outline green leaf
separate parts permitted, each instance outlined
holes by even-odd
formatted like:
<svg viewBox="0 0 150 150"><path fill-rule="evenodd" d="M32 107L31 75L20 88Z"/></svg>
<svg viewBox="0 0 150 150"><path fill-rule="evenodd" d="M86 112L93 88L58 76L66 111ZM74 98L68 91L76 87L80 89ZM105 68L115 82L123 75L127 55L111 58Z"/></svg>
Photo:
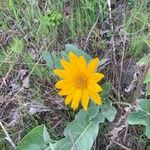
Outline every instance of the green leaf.
<svg viewBox="0 0 150 150"><path fill-rule="evenodd" d="M109 60L106 58L102 58L104 59L100 59L100 65L106 64L105 63Z"/></svg>
<svg viewBox="0 0 150 150"><path fill-rule="evenodd" d="M144 125L146 128L146 133L145 133L148 138L150 138L150 100L146 99L141 99L139 105L136 110L136 111L133 112L129 114L128 118L127 120L130 125Z"/></svg>
<svg viewBox="0 0 150 150"><path fill-rule="evenodd" d="M87 111L81 110L79 112L76 116L74 121L69 124L65 129L64 132L65 138L60 140L56 145L56 150L75 150L73 149L82 150L90 150L93 144L93 143L97 136L99 128L99 124L101 120L102 123L104 119L105 118L101 115L98 116L102 118L101 119L97 116L99 113L99 107L97 106L92 106L94 107L90 107ZM97 117L95 121L94 118L94 117Z"/></svg>
<svg viewBox="0 0 150 150"><path fill-rule="evenodd" d="M54 27L60 24L63 18L61 14L60 13L56 11L52 11L48 10L43 17L42 15L41 18L41 25L44 27L48 26L49 27Z"/></svg>
<svg viewBox="0 0 150 150"><path fill-rule="evenodd" d="M48 132L45 126L44 125L43 132L43 136L44 142L49 143L50 143L50 137Z"/></svg>
<svg viewBox="0 0 150 150"><path fill-rule="evenodd" d="M23 45L24 47L23 43L24 45L23 40L17 39L19 38L14 38L12 43L10 47L11 51L13 51L15 53L21 53L23 50Z"/></svg>
<svg viewBox="0 0 150 150"><path fill-rule="evenodd" d="M144 83L149 83L150 81L150 70L149 70L144 81Z"/></svg>
<svg viewBox="0 0 150 150"><path fill-rule="evenodd" d="M145 40L145 42L148 46L150 49L150 40Z"/></svg>
<svg viewBox="0 0 150 150"><path fill-rule="evenodd" d="M87 114L89 119L89 120L96 115L97 115L97 114L99 111L99 106L95 106L93 103L92 106L87 109L89 110L85 111L84 109L81 109L77 115L75 117L76 119L81 118L86 118Z"/></svg>
<svg viewBox="0 0 150 150"><path fill-rule="evenodd" d="M105 82L107 83L102 84L102 88L103 90L101 94L103 98L109 97L108 96L108 94L111 87L111 84L109 82Z"/></svg>
<svg viewBox="0 0 150 150"><path fill-rule="evenodd" d="M147 64L148 60L148 55L144 55L137 63L139 65L143 65ZM144 83L146 83L150 82L150 70L149 70L144 81Z"/></svg>
<svg viewBox="0 0 150 150"><path fill-rule="evenodd" d="M105 122L105 118L102 113L98 112L100 113L98 113L89 120L92 121L94 124L98 122L100 123L104 123Z"/></svg>
<svg viewBox="0 0 150 150"><path fill-rule="evenodd" d="M41 21L43 25L47 25L50 26L51 24L52 23L48 21L50 20L48 16L46 15L47 16L43 16L41 19Z"/></svg>
<svg viewBox="0 0 150 150"><path fill-rule="evenodd" d="M137 63L138 65L142 65L147 64L148 60L148 55L144 55Z"/></svg>
<svg viewBox="0 0 150 150"><path fill-rule="evenodd" d="M66 44L66 50L61 52L50 52L52 53L48 52L49 51L43 53L43 58L46 62L50 71L52 71L56 68L62 68L60 61L61 57L62 58L66 60L70 59L69 58L69 52L73 52L74 53L78 56L83 56L88 63L92 58L92 57L80 49L79 49L76 47L70 44ZM105 57L104 60L103 58L100 62L100 65L104 64L107 60ZM50 73L54 74L51 72L50 72Z"/></svg>
<svg viewBox="0 0 150 150"><path fill-rule="evenodd" d="M92 58L92 57L80 49L79 49L76 47L70 44L66 44L66 47L65 45L66 49L65 51L68 55L70 53L68 52L73 52L74 53L78 56L83 56L86 60L88 63Z"/></svg>
<svg viewBox="0 0 150 150"><path fill-rule="evenodd" d="M61 56L62 55L58 54L55 52L49 53L51 52L44 52L43 54L43 58L46 62L48 66L48 68L52 71L56 68L61 68L60 60Z"/></svg>
<svg viewBox="0 0 150 150"><path fill-rule="evenodd" d="M73 45L69 44L66 44L66 48L65 52L68 54L70 53L68 52L73 52L74 53L78 56L83 56L86 60L88 62L93 58L82 50L80 49L79 49ZM100 60L100 65L102 65L107 62L108 59L106 58L104 58Z"/></svg>
<svg viewBox="0 0 150 150"><path fill-rule="evenodd" d="M101 111L104 117L107 118L111 123L113 121L117 112L115 108L113 107L111 102L109 101L105 101L105 102L101 107Z"/></svg>
<svg viewBox="0 0 150 150"><path fill-rule="evenodd" d="M43 58L46 62L50 70L54 69L54 61L53 60L50 52L44 52L43 54Z"/></svg>
<svg viewBox="0 0 150 150"><path fill-rule="evenodd" d="M147 85L147 89L146 94L149 95L150 95L150 81Z"/></svg>
<svg viewBox="0 0 150 150"><path fill-rule="evenodd" d="M145 150L150 150L150 143L147 143L145 147Z"/></svg>
<svg viewBox="0 0 150 150"><path fill-rule="evenodd" d="M72 146L73 145L71 140L69 139L71 138L66 138L68 137L64 138L58 141L58 143L56 145L55 150L71 150Z"/></svg>
<svg viewBox="0 0 150 150"><path fill-rule="evenodd" d="M54 144L50 143L50 139L51 140L45 126L43 125L39 125L41 126L38 126L31 130L21 141L18 145L16 149L17 150L54 150L50 147Z"/></svg>

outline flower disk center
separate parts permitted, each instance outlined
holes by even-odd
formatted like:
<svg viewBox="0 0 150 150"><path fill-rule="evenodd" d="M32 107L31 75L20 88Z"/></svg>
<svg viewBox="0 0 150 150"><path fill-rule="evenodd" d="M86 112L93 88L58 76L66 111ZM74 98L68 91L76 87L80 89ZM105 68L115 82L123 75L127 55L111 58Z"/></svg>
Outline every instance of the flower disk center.
<svg viewBox="0 0 150 150"><path fill-rule="evenodd" d="M87 78L85 75L80 75L75 77L75 83L74 81L76 88L81 88L79 89L87 88L88 79Z"/></svg>

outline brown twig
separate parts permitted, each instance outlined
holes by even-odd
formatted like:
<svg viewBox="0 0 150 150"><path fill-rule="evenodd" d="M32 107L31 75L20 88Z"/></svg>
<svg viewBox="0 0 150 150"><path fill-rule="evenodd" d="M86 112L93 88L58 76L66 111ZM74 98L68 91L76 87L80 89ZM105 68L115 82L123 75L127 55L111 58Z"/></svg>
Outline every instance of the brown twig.
<svg viewBox="0 0 150 150"><path fill-rule="evenodd" d="M111 39L112 46L111 53L112 54L111 57L111 61L113 68L113 81L116 81L114 82L113 82L112 86L115 88L113 89L117 88L117 96L120 100L120 91L119 93L120 89L120 83L119 81L120 77L119 70L118 66L119 66L117 62L116 56L116 52L115 39L114 34L115 32L113 22L112 15L111 0L107 0L108 7L109 11L109 18L110 26L112 34Z"/></svg>
<svg viewBox="0 0 150 150"><path fill-rule="evenodd" d="M109 11L109 15L111 30L113 32L111 33L114 33L114 28L112 19L111 6L111 0L107 0ZM114 34L113 34L112 35L112 42L113 56L113 60L115 65L117 65L116 56L115 52L115 50L116 52L115 47Z"/></svg>
<svg viewBox="0 0 150 150"><path fill-rule="evenodd" d="M116 142L118 141L114 141L112 142L119 146L125 150L130 150L130 149L120 143Z"/></svg>
<svg viewBox="0 0 150 150"><path fill-rule="evenodd" d="M120 92L122 91L120 91L121 90L121 79L122 79L123 66L124 66L124 57L125 57L125 33L123 38L121 37L121 34L120 37L123 42L123 50L122 51L121 63L120 63L120 74L119 74L119 91L118 92L119 92L118 95L119 95L119 101L121 97L120 95L121 94ZM119 33L120 34L120 33Z"/></svg>

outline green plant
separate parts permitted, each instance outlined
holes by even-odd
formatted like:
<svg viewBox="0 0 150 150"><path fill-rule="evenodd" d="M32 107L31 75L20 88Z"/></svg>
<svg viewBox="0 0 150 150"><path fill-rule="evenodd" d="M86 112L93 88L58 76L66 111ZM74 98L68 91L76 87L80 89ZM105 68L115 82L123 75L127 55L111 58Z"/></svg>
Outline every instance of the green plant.
<svg viewBox="0 0 150 150"><path fill-rule="evenodd" d="M44 125L39 126L30 131L22 140L18 145L16 150L29 150L33 149L42 150L40 149L49 150L70 150L75 148L80 149L90 150L92 147L93 143L96 138L98 134L99 128L99 124L105 122L106 117L109 121L113 121L114 117L115 117L116 111L110 104L104 104L103 107L105 108L101 108L101 111L99 107L92 104L91 105L87 111L81 110L79 112L76 116L74 120L65 128L64 133L65 138L58 140L60 141L55 141L51 139Z"/></svg>
<svg viewBox="0 0 150 150"><path fill-rule="evenodd" d="M13 37L13 41L10 46L10 51L17 54L17 53L21 53L23 51L24 45L24 44L22 39L14 38Z"/></svg>
<svg viewBox="0 0 150 150"><path fill-rule="evenodd" d="M43 15L41 21L44 26L53 27L57 26L61 23L62 19L62 16L59 12L55 11L47 11L44 16Z"/></svg>
<svg viewBox="0 0 150 150"><path fill-rule="evenodd" d="M45 12L45 14L41 16L40 23L41 29L39 30L43 31L42 30L46 32L44 33L48 33L50 29L51 31L52 29L57 27L62 21L63 17L58 11L53 11L47 10L49 11Z"/></svg>
<svg viewBox="0 0 150 150"><path fill-rule="evenodd" d="M150 120L149 122L150 118L150 100L146 99L140 99L139 102L140 100L138 107L137 106L136 111L131 113L128 117L128 123L131 125L144 125L145 129L146 127L145 133L148 138L150 138Z"/></svg>
<svg viewBox="0 0 150 150"><path fill-rule="evenodd" d="M8 3L10 5L8 5L10 9L15 17L15 18L18 22L19 18L19 15L18 17L19 13L19 12L16 8L16 6L15 8L16 2L13 0L9 0Z"/></svg>
<svg viewBox="0 0 150 150"><path fill-rule="evenodd" d="M107 1L103 0L59 0L55 1L31 0L4 0L0 2L0 83L0 95L6 95L7 99L7 89L10 83L18 83L22 86L19 76L19 69L26 68L29 74L30 80L30 85L29 89L11 92L11 97L15 98L14 103L20 108L26 101L37 102L41 104L45 104L51 107L51 101L47 101L50 97L55 99L56 90L53 86L54 82L57 80L53 72L54 68L61 68L60 59L63 58L67 60L69 52L72 51L79 56L83 56L88 63L92 59L91 55L104 56L110 48L111 41L109 39L112 35L107 24L109 13ZM41 147L35 141L29 146L36 146L32 148L54 149L57 144L57 147L63 146L64 140L67 144L67 146L73 146L71 142L75 140L75 145L83 144L82 139L88 140L86 134L90 134L90 148L98 133L101 134L105 134L101 131L99 126L104 126L104 129L107 130L106 123L106 119L111 122L115 118L112 114L116 114L116 110L109 101L108 92L111 83L105 83L102 88L104 89L102 93L104 103L99 108L91 103L89 110L95 110L92 115L96 114L97 117L91 120L88 113L82 111L78 112L74 112L69 109L63 111L62 115L66 118L64 114L68 114L68 120L63 118L65 123L62 123L61 128L56 129L53 124L53 120L49 119L51 115L43 118L43 114L37 114L34 116L23 114L23 124L20 128L10 129L8 126L7 130L15 144L20 143L20 139L34 127L44 123L45 125L37 127L32 133L37 136L29 138L28 142L32 142L32 138L34 138L41 141ZM147 52L150 46L149 35L150 16L149 9L149 0L129 0L123 4L119 2L111 1L113 9L112 10L112 17L114 27L114 31L118 30L121 36L125 32L125 39L129 40L129 48L125 48L125 56L131 56L133 59L138 60L144 52ZM135 125L140 123L133 120L142 112L147 118L141 124L147 132L149 115L149 111L144 108L142 103L149 105L150 87L150 70L144 82L147 88L146 93L145 100L141 100L137 109L133 112L135 117L129 116L131 119L129 124ZM92 31L86 51L84 52L72 45L67 44L65 50L62 51L64 43L71 42L81 46L85 46L85 41L97 18L99 16L98 22ZM86 117L85 126L89 125L89 127L79 142L77 140L79 135L73 128L82 122ZM4 150L11 149L1 130L0 133L0 149ZM45 139L45 135L46 126L50 136L49 143ZM58 140L62 135L60 131L66 126L63 139ZM100 65L104 64L108 59L104 58L100 60ZM115 46L116 50L119 50L118 45L119 41L115 40ZM124 17L122 18L123 24L118 19L122 13ZM147 64L147 56L144 56L144 64ZM90 124L94 122L98 122L93 126ZM143 128L141 127L137 130L141 132ZM107 40L105 37L105 30L107 33ZM70 139L70 132L74 134ZM124 9L119 9L126 4ZM48 68L44 66L46 61ZM122 110L122 106L119 100L119 104ZM52 115L58 115L55 111ZM25 141L24 146L28 147ZM142 135L140 140L144 140ZM70 121L75 117L76 120ZM145 141L148 140L144 135ZM85 118L81 115L85 114ZM93 129L93 133L89 130ZM95 137L91 140L91 136ZM67 122L71 122L71 125ZM116 11L120 14L115 13Z"/></svg>
<svg viewBox="0 0 150 150"><path fill-rule="evenodd" d="M76 114L75 118L64 130L64 138L61 139L57 141L52 140L49 135L44 125L39 126L30 131L22 140L17 146L17 150L30 150L34 148L35 149L39 150L43 149L48 150L66 150L81 149L90 150L92 147L93 143L97 136L99 131L99 125L105 122L106 118L110 122L114 120L116 114L116 110L108 99L108 92L110 88L110 83L106 83L102 85L103 89L102 96L104 100L104 102L101 106L97 106L93 103L89 103L91 104L86 112L83 108ZM56 53L47 53L47 52L43 54L43 57L46 61L48 65L49 69L53 70L54 67L60 67L60 63L59 65L61 55L67 59L69 51L73 51L75 53L80 56L81 55L87 59L88 61L92 58L91 57L81 50L72 45L67 44L69 45L66 45L66 50L62 52L56 56Z"/></svg>
<svg viewBox="0 0 150 150"><path fill-rule="evenodd" d="M144 41L148 38L149 38L149 34L150 13L148 12L149 10L147 8L149 4L149 0L141 1L139 1L139 4L137 1L131 0L130 2L134 3L133 4L131 11L127 11L124 18L124 24L123 22L124 28L124 29L128 34L130 37L130 45L128 51L128 52L136 58L141 57L141 53L143 52L143 53L148 51L148 48L146 46Z"/></svg>
<svg viewBox="0 0 150 150"><path fill-rule="evenodd" d="M148 138L150 138L150 100L148 99L139 99L139 103L136 107L135 111L131 112L128 117L128 123L132 125L142 125L146 128L145 133ZM149 83L150 85L150 70L148 70L147 76L145 78L144 82L147 86L146 96L150 95L149 94L150 88ZM148 55L144 55L139 61L137 64L140 65L146 65L148 62ZM147 43L149 42L147 41L146 41Z"/></svg>

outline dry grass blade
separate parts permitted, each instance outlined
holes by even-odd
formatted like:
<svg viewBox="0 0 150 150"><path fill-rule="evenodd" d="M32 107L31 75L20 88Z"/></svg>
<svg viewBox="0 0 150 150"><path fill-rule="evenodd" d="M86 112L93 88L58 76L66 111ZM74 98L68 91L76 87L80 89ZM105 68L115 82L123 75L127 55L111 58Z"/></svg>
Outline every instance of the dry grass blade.
<svg viewBox="0 0 150 150"><path fill-rule="evenodd" d="M0 125L2 129L6 136L6 139L15 149L16 147L14 143L10 137L7 131L3 125L1 121L0 124Z"/></svg>
<svg viewBox="0 0 150 150"><path fill-rule="evenodd" d="M85 46L84 45L83 51L85 51L88 45L89 39L92 32L98 22L100 15L100 13L97 17L97 18L90 31L86 39Z"/></svg>
<svg viewBox="0 0 150 150"><path fill-rule="evenodd" d="M112 142L116 144L119 146L123 149L126 150L130 150L130 149L123 145L115 141Z"/></svg>

